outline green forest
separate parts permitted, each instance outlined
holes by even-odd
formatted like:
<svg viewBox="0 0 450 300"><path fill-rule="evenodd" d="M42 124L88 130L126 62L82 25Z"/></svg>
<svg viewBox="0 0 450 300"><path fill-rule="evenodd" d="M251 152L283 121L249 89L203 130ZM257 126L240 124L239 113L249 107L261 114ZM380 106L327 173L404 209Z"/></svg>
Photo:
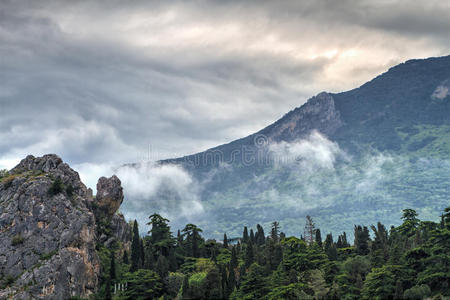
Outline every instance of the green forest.
<svg viewBox="0 0 450 300"><path fill-rule="evenodd" d="M259 225L254 228L243 228L242 237L229 239L225 233L222 242L202 237L202 229L193 224L188 224L174 235L171 231L168 220L158 214L149 215L148 234L144 236L139 235L138 223L134 220L131 248L116 242L108 248L101 244L97 245L101 260L101 286L96 299L337 299L448 299L450 295L450 206L441 215L440 222L421 221L415 210L404 208L401 226L386 228L381 222L371 226L354 225L354 241L350 241L346 232L334 237L315 228L313 217L306 217L303 234L298 237L285 235L277 222L273 222L269 233ZM110 234L106 221L98 230L105 234Z"/></svg>

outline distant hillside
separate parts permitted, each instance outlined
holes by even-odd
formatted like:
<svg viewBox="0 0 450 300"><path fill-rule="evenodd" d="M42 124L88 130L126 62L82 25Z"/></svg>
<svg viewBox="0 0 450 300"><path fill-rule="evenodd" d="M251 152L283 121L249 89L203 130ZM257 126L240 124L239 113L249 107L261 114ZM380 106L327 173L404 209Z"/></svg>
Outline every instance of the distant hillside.
<svg viewBox="0 0 450 300"><path fill-rule="evenodd" d="M390 69L385 73L356 89L341 93L321 93L287 114L273 124L250 136L190 156L162 161L161 164L176 164L186 169L199 182L202 201L206 212L198 221L200 226L204 222L217 222L217 228L236 228L255 223L267 224L278 219L286 232L295 233L302 230L303 221L300 217L310 213L323 229L336 232L353 229L354 220L363 220L369 223L379 220L388 224L400 218L401 208L410 207L417 209L422 216L431 218L444 209L450 196L450 56L419 60L411 60ZM149 201L150 212L159 209L154 202ZM170 192L159 197L172 197Z"/></svg>

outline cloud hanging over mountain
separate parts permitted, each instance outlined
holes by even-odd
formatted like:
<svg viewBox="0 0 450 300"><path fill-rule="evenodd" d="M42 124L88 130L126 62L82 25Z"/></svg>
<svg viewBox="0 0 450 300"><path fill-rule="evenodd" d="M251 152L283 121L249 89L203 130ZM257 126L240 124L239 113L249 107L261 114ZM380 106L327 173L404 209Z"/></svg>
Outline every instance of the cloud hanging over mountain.
<svg viewBox="0 0 450 300"><path fill-rule="evenodd" d="M294 164L296 168L301 169L306 172L313 172L323 168L326 169L333 169L336 161L339 158L347 159L347 154L342 150L340 148L338 144L331 141L317 131L313 131L309 136L305 138L292 143L282 142L269 145L270 154L275 164L283 167Z"/></svg>
<svg viewBox="0 0 450 300"><path fill-rule="evenodd" d="M119 165L126 162L175 157L199 151L249 134L269 124L289 110L304 103L309 97L323 90L332 91L345 90L359 85L391 66L407 59L449 54L450 7L443 1L328 1L231 1L6 1L0 4L0 167L10 167L27 154L59 153L68 163L89 165L100 164Z"/></svg>

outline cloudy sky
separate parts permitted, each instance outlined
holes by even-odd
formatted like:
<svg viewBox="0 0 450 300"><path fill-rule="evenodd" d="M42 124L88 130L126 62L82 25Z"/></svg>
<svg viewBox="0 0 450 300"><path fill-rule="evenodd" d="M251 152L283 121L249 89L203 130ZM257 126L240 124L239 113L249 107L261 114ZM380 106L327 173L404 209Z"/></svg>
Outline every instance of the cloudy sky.
<svg viewBox="0 0 450 300"><path fill-rule="evenodd" d="M358 86L392 66L408 59L450 54L450 1L345 0L267 1L20 1L0 0L0 168L10 168L28 154L56 153L83 172L98 175L102 164L116 165L146 159L160 159L193 153L249 134L269 124L320 91L344 91Z"/></svg>

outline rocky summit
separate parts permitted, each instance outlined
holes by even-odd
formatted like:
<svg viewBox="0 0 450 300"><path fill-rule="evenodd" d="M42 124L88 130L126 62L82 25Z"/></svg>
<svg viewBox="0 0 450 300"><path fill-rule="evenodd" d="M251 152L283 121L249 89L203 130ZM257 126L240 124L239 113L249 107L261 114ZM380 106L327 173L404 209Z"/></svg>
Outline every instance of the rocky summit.
<svg viewBox="0 0 450 300"><path fill-rule="evenodd" d="M67 299L74 296L86 297L96 292L98 285L101 264L96 248L101 239L110 244L116 240L126 244L130 241L130 229L123 216L116 213L123 200L123 194L120 180L116 176L100 179L98 184L99 194L94 198L91 191L81 181L79 175L57 156L52 154L41 157L28 156L14 168L0 178L0 299ZM102 223L102 218L107 218L111 227L109 235L99 234L98 224Z"/></svg>

